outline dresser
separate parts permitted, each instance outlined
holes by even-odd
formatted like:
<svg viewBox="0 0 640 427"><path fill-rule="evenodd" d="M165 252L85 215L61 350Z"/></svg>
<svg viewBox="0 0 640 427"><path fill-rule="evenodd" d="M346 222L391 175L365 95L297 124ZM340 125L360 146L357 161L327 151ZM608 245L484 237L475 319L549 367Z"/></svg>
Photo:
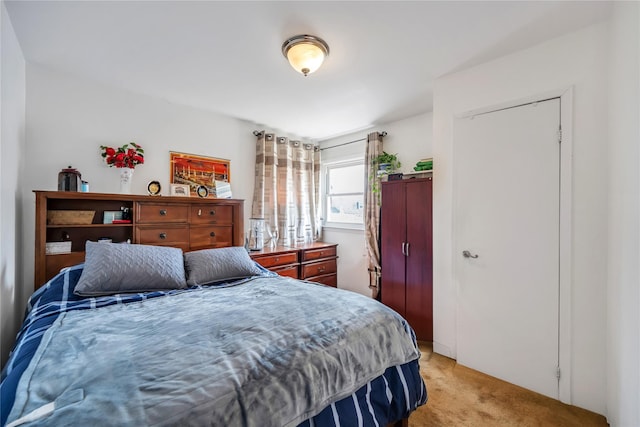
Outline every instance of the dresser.
<svg viewBox="0 0 640 427"><path fill-rule="evenodd" d="M234 205L210 202L206 203L168 203L164 200L155 202L137 201L135 211L136 215L135 238L135 243L179 247L186 251L220 247L233 246L235 242L233 237L234 225L238 220L234 220L234 212L238 210Z"/></svg>
<svg viewBox="0 0 640 427"><path fill-rule="evenodd" d="M91 193L47 191L34 191L36 199L35 256L35 290L57 274L61 268L84 262L84 247L87 240L97 241L101 239L107 239L114 242L121 242L178 247L184 251L233 246L244 246L243 235L244 200L224 199ZM71 244L70 250L63 253L51 253L46 244L64 241ZM105 219L118 212L125 212L128 219L112 221ZM84 220L79 220L81 212Z"/></svg>
<svg viewBox="0 0 640 427"><path fill-rule="evenodd" d="M322 242L311 243L292 247L278 246L274 248L268 248L250 253L251 258L264 267L283 276L312 281L335 287L337 287L337 244Z"/></svg>

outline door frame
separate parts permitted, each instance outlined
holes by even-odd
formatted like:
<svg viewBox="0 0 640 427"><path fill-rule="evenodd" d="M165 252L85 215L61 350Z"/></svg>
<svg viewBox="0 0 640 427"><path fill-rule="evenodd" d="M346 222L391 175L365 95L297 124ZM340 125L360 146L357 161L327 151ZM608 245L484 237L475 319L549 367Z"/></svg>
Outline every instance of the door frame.
<svg viewBox="0 0 640 427"><path fill-rule="evenodd" d="M573 86L555 90L459 113L454 115L454 119L460 119L556 98L560 98L560 124L561 128L559 190L560 199L559 207L559 304L558 323L559 327L558 342L558 364L560 371L560 376L558 384L558 397L561 402L571 404L571 360L572 348L571 344L572 324L571 320L572 270L572 174L573 108ZM457 206L458 198L456 183L457 171L455 140L454 136L452 152L452 206ZM455 260L461 249L457 247L457 228L455 215L452 211L452 250L451 259ZM456 319L458 319L460 287L459 279L456 269L456 263L452 262L452 274L456 295ZM456 323L456 341L458 336ZM455 136L455 127L453 131Z"/></svg>

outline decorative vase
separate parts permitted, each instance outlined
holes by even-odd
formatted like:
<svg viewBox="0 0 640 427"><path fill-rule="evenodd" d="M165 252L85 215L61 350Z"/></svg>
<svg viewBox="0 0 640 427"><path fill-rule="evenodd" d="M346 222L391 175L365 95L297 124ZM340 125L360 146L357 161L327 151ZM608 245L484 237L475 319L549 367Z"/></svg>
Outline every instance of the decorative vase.
<svg viewBox="0 0 640 427"><path fill-rule="evenodd" d="M376 172L377 176L379 177L383 175L387 175L391 170L391 163L382 163L378 164L378 169Z"/></svg>
<svg viewBox="0 0 640 427"><path fill-rule="evenodd" d="M131 187L134 170L133 168L120 168L120 193L125 194L131 194Z"/></svg>

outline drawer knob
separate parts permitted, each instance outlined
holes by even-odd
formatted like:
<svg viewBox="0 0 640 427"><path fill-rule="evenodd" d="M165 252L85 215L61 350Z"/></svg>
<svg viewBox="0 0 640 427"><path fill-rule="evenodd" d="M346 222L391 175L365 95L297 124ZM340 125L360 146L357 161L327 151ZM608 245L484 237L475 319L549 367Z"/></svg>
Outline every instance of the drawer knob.
<svg viewBox="0 0 640 427"><path fill-rule="evenodd" d="M318 270L318 272L323 272L325 271L325 267L323 266L324 267L319 267Z"/></svg>
<svg viewBox="0 0 640 427"><path fill-rule="evenodd" d="M200 216L202 215L202 213L201 209L198 209L198 211L197 215Z"/></svg>
<svg viewBox="0 0 640 427"><path fill-rule="evenodd" d="M215 210L212 210L208 213L212 216L215 215Z"/></svg>
<svg viewBox="0 0 640 427"><path fill-rule="evenodd" d="M165 216L167 213L168 212L164 209L161 209L159 212L161 216Z"/></svg>
<svg viewBox="0 0 640 427"><path fill-rule="evenodd" d="M160 233L159 235L160 239L166 239L167 235L167 234L163 232L164 233Z"/></svg>
<svg viewBox="0 0 640 427"><path fill-rule="evenodd" d="M210 237L215 237L215 232L211 231L213 232L210 232Z"/></svg>
<svg viewBox="0 0 640 427"><path fill-rule="evenodd" d="M275 258L275 262L277 262L281 259L278 257L277 257Z"/></svg>

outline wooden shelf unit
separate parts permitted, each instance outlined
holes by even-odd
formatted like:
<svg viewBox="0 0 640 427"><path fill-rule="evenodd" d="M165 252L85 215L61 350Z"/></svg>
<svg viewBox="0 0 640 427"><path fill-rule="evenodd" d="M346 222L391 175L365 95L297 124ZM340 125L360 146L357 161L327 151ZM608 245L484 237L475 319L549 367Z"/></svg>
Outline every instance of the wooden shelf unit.
<svg viewBox="0 0 640 427"><path fill-rule="evenodd" d="M35 272L34 285L36 289L58 273L61 268L84 262L84 247L87 240L97 241L100 237L110 238L114 242L125 242L180 247L185 251L210 248L243 245L243 235L244 201L237 199L224 199L135 195L47 191L36 191L35 246ZM91 224L53 225L47 223L47 213L51 210L94 210L95 214ZM104 211L118 211L128 207L132 222L121 224L102 224ZM62 241L67 235L71 241L71 253L50 255L46 254L46 242Z"/></svg>

